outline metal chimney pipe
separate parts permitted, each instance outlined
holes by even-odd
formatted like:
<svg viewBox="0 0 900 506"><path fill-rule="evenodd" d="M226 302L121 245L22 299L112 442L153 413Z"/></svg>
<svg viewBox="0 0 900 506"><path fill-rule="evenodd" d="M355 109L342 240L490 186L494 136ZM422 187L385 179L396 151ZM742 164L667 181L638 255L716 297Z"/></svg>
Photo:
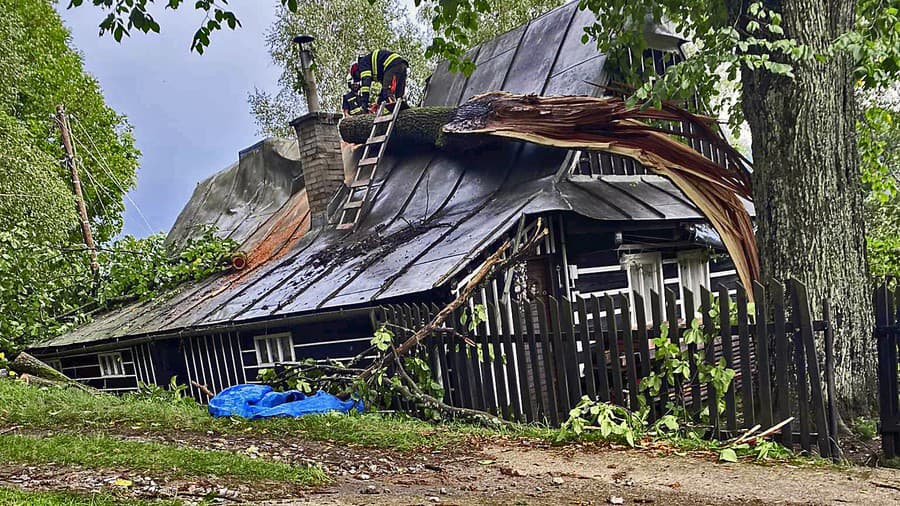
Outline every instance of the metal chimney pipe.
<svg viewBox="0 0 900 506"><path fill-rule="evenodd" d="M314 73L312 69L313 58L312 53L312 44L314 37L307 35L300 35L293 38L293 42L299 46L304 86L303 86L308 108L308 112L315 113L320 111L320 107L317 92L317 85Z"/></svg>

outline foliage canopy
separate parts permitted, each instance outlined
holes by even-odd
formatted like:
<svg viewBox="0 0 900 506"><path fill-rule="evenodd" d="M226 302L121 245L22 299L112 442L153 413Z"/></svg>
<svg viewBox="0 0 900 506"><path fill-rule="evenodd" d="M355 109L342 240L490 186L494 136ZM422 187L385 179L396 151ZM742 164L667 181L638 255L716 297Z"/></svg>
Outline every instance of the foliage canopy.
<svg viewBox="0 0 900 506"><path fill-rule="evenodd" d="M430 75L431 63L424 56L425 47L422 30L411 20L401 0L300 0L293 11L284 6L279 9L275 21L266 33L266 41L272 61L281 69L277 90L274 94L256 88L250 95L249 102L261 134L289 136L288 123L306 111L300 79L302 72L298 49L291 39L298 34L312 34L315 38L315 72L322 108L340 112L342 95L348 92L347 79L349 66L361 55L380 48L390 49L402 55L410 64L409 80L407 89L408 99L415 103L421 96L426 76Z"/></svg>
<svg viewBox="0 0 900 506"><path fill-rule="evenodd" d="M139 240L127 237L108 245L121 230L125 193L134 186L139 156L127 120L105 104L98 82L84 70L81 55L71 47L71 37L49 0L0 0L0 127L0 320L0 350L16 349L35 340L50 337L87 318L91 312L122 298L148 297L178 283L222 269L222 258L234 249L234 243L217 239L209 233L181 252L165 250L161 235ZM92 230L101 248L102 283L94 289L80 231L68 172L59 163L63 155L54 113L57 105L63 103L70 115L77 160Z"/></svg>

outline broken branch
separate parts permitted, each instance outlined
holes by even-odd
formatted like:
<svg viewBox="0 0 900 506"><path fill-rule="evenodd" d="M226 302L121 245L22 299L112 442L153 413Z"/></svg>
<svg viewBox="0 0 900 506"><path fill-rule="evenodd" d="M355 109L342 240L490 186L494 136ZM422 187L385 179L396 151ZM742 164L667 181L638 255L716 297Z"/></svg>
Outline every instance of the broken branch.
<svg viewBox="0 0 900 506"><path fill-rule="evenodd" d="M443 327L443 322L457 309L467 302L481 282L496 268L500 268L518 260L525 251L530 251L547 233L547 229L541 225L541 221L539 217L534 234L518 251L504 259L504 255L511 246L511 241L508 239L502 243L500 247L483 262L455 299L438 312L433 319L396 348L394 355L399 358L405 355L421 341L438 329ZM380 359L376 360L360 375L360 379L365 381L372 377L377 371L389 365L393 358L391 354L387 354Z"/></svg>
<svg viewBox="0 0 900 506"><path fill-rule="evenodd" d="M720 235L751 301L753 297L752 281L759 279L759 260L750 216L741 199L752 200L752 191L748 161L734 149L715 127L716 119L694 114L672 103L663 103L659 109L631 107L622 98L573 96L547 97L515 95L502 92L491 92L473 98L458 108L438 107L414 108L400 112L395 125L393 146L420 146L459 149L482 144L485 139L512 139L560 148L607 152L636 160L653 173L670 179L702 213ZM339 128L344 141L363 144L370 132L372 118L367 116L343 119ZM678 126L673 128L647 122L662 122ZM706 156L690 142L699 142Z"/></svg>

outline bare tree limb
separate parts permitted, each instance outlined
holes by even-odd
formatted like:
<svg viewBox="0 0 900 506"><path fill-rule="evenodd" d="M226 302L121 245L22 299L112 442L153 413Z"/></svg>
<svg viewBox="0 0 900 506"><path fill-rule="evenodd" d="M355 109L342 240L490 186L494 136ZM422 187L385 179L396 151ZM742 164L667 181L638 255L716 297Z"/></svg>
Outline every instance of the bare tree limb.
<svg viewBox="0 0 900 506"><path fill-rule="evenodd" d="M458 296L435 315L433 319L396 348L396 356L401 357L407 353L421 341L436 330L443 327L443 322L457 309L465 304L482 281L497 268L501 268L518 260L527 251L533 249L547 233L547 229L543 227L539 217L534 235L516 252L508 257L504 258L511 245L511 241L507 240L492 254L485 260L460 292ZM372 363L360 376L361 380L366 381L377 371L390 364L392 356L388 354Z"/></svg>

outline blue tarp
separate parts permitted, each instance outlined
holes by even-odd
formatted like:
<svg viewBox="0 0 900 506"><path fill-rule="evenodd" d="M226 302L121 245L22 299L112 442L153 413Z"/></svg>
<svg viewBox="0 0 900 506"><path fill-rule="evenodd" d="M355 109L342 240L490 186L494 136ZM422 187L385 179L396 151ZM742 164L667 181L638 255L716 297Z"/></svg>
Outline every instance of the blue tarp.
<svg viewBox="0 0 900 506"><path fill-rule="evenodd" d="M215 417L223 417L236 416L252 420L273 417L297 417L310 414L317 414L335 411L345 413L355 410L362 413L363 407L362 401L349 400L344 401L324 391L318 391L315 395L308 396L296 390L277 392L268 386L247 384L242 384L227 388L211 399L208 406L210 414Z"/></svg>

